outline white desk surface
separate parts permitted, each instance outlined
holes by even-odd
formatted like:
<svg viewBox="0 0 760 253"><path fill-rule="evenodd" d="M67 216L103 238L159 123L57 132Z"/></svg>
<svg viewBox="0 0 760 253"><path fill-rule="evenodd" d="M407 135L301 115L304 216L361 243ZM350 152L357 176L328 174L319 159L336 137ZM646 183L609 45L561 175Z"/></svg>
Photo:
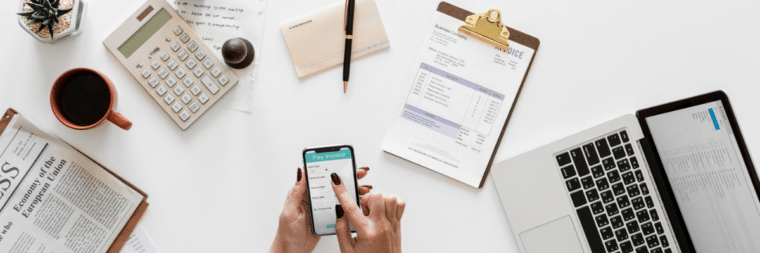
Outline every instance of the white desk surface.
<svg viewBox="0 0 760 253"><path fill-rule="evenodd" d="M491 178L479 190L380 151L386 130L401 110L396 97L408 90L411 65L439 1L376 0L392 45L390 49L353 62L348 94L342 94L340 66L300 80L296 77L278 23L334 2L330 0L292 2L269 0L262 48L256 48L260 60L258 81L254 85L253 112L247 113L213 108L186 131L181 131L104 47L102 41L143 2L89 0L82 35L51 45L38 42L19 28L16 19L17 1L0 6L3 15L0 71L4 79L0 84L0 108L13 107L147 192L150 205L141 222L161 252L265 252L273 240L287 192L296 179L296 170L301 164L300 152L305 146L346 142L354 144L358 165L371 167L371 172L360 184L372 184L377 191L399 194L408 204L402 225L404 250L408 252L518 252ZM760 3L688 2L533 1L480 1L452 0L453 4L478 13L494 8L502 10L504 23L539 38L542 42L497 156L499 161L618 116L658 104L719 89L727 90L754 160L760 159L760 120L757 113L760 106L760 16L756 14ZM57 121L49 106L49 91L55 77L72 67L90 67L106 73L120 92L118 110L135 124L129 132L110 124L84 131L71 130ZM337 239L328 235L318 244L316 252L338 252Z"/></svg>

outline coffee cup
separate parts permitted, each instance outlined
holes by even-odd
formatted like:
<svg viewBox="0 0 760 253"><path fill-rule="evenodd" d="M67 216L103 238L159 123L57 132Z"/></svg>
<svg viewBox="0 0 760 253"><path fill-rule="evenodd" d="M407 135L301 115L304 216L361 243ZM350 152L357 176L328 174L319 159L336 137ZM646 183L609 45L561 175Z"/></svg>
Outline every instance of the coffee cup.
<svg viewBox="0 0 760 253"><path fill-rule="evenodd" d="M117 95L115 87L111 81L104 75L98 71L86 68L75 68L65 72L57 78L52 87L50 98L51 106L54 114L59 121L68 127L79 130L89 129L97 126L108 120L124 130L129 130L133 124L122 115L114 110L117 102Z"/></svg>

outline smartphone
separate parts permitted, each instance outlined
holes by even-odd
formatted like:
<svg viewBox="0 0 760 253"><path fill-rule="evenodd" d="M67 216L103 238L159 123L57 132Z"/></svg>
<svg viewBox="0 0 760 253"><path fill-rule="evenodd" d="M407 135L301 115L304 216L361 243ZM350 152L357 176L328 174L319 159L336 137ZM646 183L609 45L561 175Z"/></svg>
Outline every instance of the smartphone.
<svg viewBox="0 0 760 253"><path fill-rule="evenodd" d="M331 185L331 173L337 173L341 178L342 183L356 203L359 203L359 197L357 184L355 156L354 151L352 146L348 144L341 144L339 145L334 145L314 147L308 147L303 150L303 158L305 175L307 180L307 191L311 208L311 221L313 234L320 236L332 235L336 234L335 226L336 216L335 205L340 204ZM355 232L352 226L350 231Z"/></svg>

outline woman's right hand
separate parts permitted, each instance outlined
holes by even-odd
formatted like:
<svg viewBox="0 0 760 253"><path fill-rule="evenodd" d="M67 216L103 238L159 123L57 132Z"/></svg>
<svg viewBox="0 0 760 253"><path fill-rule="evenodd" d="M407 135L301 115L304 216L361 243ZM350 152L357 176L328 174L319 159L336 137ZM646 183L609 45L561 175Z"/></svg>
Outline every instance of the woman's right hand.
<svg viewBox="0 0 760 253"><path fill-rule="evenodd" d="M335 207L337 219L335 226L341 252L345 253L362 252L401 252L401 238L400 221L406 205L404 201L394 195L384 195L378 192L371 192L361 197L363 213L347 191L338 174L332 173L332 186L340 204ZM350 224L355 228L357 235L356 239L351 237Z"/></svg>

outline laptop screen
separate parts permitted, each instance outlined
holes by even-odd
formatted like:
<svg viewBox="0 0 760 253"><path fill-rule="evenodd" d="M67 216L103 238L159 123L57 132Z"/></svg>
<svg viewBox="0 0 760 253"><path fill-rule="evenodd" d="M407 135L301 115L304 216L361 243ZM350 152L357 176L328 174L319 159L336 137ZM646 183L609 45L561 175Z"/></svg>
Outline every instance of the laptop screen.
<svg viewBox="0 0 760 253"><path fill-rule="evenodd" d="M695 249L699 252L760 252L760 211L760 202L754 190L750 177L722 103L718 100L645 118L661 160Z"/></svg>

